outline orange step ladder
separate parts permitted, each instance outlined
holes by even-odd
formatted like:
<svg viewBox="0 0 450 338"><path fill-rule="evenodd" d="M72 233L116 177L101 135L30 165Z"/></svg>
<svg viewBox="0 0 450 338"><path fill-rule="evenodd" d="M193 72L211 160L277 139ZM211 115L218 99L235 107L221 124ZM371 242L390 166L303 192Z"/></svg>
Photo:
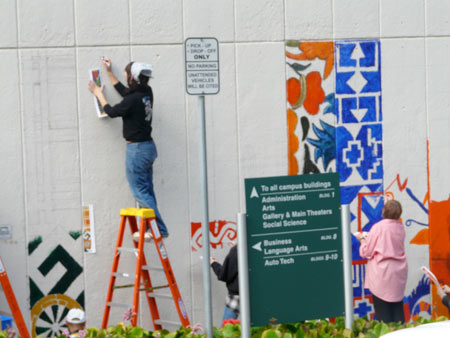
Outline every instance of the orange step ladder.
<svg viewBox="0 0 450 338"><path fill-rule="evenodd" d="M129 208L120 210L121 220L114 257L111 276L107 294L104 314L102 324L102 328L107 328L110 311L113 306L128 308L132 309L131 325L136 326L137 322L139 302L139 292L144 291L148 304L154 328L156 330L162 329L162 324L180 325L187 326L190 324L183 301L180 294L163 241L156 222L154 210L150 209ZM147 261L144 252L144 246L146 229L150 229L157 252L168 283L167 285L157 286L152 286L149 270L152 269L147 265ZM135 253L137 258L134 284L116 286L116 277L129 277L129 274L118 272L119 261L120 257L123 252L130 252ZM156 301L158 297L163 298L172 298L178 313L180 323L161 319L159 313ZM112 303L113 293L115 289L129 288L134 287L133 301L132 305L116 303ZM139 231L139 238L138 243L133 239L134 248L126 248L122 247L125 230L127 221L132 234ZM154 291L165 288L169 288L171 295L163 294ZM136 217L140 217L140 227L138 228ZM142 282L143 287L141 287L141 278Z"/></svg>
<svg viewBox="0 0 450 338"><path fill-rule="evenodd" d="M18 330L19 332L19 336L23 338L30 338L30 336L23 317L18 304L14 293L8 278L7 273L1 258L0 259L0 283L2 287L4 292L11 311Z"/></svg>

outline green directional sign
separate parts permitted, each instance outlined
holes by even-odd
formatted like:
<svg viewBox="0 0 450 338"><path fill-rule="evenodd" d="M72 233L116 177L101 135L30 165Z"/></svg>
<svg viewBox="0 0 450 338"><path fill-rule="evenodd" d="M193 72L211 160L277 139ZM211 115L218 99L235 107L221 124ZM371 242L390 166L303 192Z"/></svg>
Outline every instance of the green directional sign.
<svg viewBox="0 0 450 338"><path fill-rule="evenodd" d="M272 321L283 323L344 315L344 295L341 226L339 178L337 173L259 178L245 179L247 218L247 232L251 325L265 325Z"/></svg>

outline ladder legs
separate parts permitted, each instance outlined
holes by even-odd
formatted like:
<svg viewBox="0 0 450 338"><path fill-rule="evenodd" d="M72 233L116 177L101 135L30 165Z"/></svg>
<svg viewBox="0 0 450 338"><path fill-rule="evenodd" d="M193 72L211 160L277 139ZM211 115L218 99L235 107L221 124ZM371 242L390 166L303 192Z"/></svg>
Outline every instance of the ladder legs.
<svg viewBox="0 0 450 338"><path fill-rule="evenodd" d="M138 276L142 276L142 281L144 285L145 290L145 294L148 303L153 324L155 330L159 330L162 329L161 325L156 323L155 321L160 319L160 317L156 302L154 298L149 297L149 293L154 293L151 289L152 285L149 273L147 270L143 270L142 267L148 265L145 257L143 248L144 244L144 234L146 230L147 224L146 220L142 217L139 231L140 235L140 239L138 243L133 241L134 245L139 251L141 254L141 262L137 264L135 286L135 297L139 297L138 293L139 289L139 284L140 280ZM135 217L130 217L129 222L130 227L132 234L138 231L137 223ZM137 319L137 316L132 317ZM137 325L132 322L132 325ZM136 313L138 311L132 310Z"/></svg>
<svg viewBox="0 0 450 338"><path fill-rule="evenodd" d="M118 236L115 250L114 255L112 270L110 281L107 293L105 309L102 324L103 329L107 328L108 321L110 312L110 307L109 303L112 302L113 290L115 283L116 278L115 274L117 271L119 262L120 254L119 249L121 246L123 241L124 233L126 222L126 216L122 216L121 219Z"/></svg>
<svg viewBox="0 0 450 338"><path fill-rule="evenodd" d="M160 297L173 299L180 321L183 326L189 326L189 320L171 266L163 240L159 232L153 210L149 209L136 209L132 208L121 210L121 219L113 263L111 276L106 299L105 311L103 317L102 328L107 328L111 306L118 306L131 307L125 304L112 303L113 293L114 289L119 289L133 287L133 298L131 322L131 326L136 326L137 322L139 306L139 292L144 290L149 307L154 329L157 330L162 329L161 323L175 324L173 322L160 319L159 312L155 298ZM153 287L152 284L146 258L144 253L145 235L148 227L153 235L153 240L163 269L168 283L168 285ZM133 284L115 286L116 276L131 277L128 273L117 272L119 264L120 256L123 251L136 253L137 258L134 280ZM139 232L139 241L133 240L134 248L122 248L122 246L127 220L132 234ZM167 295L153 292L156 289L161 289L169 287L171 295ZM140 228L139 228L136 220L136 216L141 217ZM141 289L141 282L145 286Z"/></svg>
<svg viewBox="0 0 450 338"><path fill-rule="evenodd" d="M0 258L0 283L2 287L4 292L15 322L19 332L20 337L25 338L30 338L30 336L23 317L18 304L15 296L5 269Z"/></svg>
<svg viewBox="0 0 450 338"><path fill-rule="evenodd" d="M154 232L153 227L150 226L155 243L156 248L161 261L170 290L182 325L186 327L190 324L184 304L179 291L167 253L163 240L160 236L155 236ZM157 222L153 218L150 222Z"/></svg>
<svg viewBox="0 0 450 338"><path fill-rule="evenodd" d="M139 232L140 234L138 244L138 250L136 268L134 288L133 303L133 311L134 315L132 315L131 322L132 326L137 326L137 317L139 302L139 293L141 277L142 265L143 252L144 246L144 242L145 228L141 226Z"/></svg>

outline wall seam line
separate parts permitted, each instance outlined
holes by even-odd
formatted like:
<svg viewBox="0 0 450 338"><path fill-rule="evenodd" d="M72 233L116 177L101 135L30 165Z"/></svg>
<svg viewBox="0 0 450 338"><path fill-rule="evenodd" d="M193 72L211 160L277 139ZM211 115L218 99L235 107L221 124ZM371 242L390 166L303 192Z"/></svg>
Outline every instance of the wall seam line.
<svg viewBox="0 0 450 338"><path fill-rule="evenodd" d="M21 135L22 157L23 192L25 236L24 244L25 254L26 260L25 258L26 279L25 283L26 287L26 303L30 298L30 287L29 282L30 278L28 256L27 244L29 241L28 225L29 227L28 207L27 194L28 188L27 184L26 169L26 155L24 118L23 89L21 55L19 47L20 34L19 13L19 1L16 1L16 33L17 37L16 46L18 79L20 123L21 129L20 133ZM24 317L25 321L29 323L30 316L26 315Z"/></svg>
<svg viewBox="0 0 450 338"><path fill-rule="evenodd" d="M335 41L336 39L335 19L335 11L334 0L330 0L331 2L331 11L332 29L332 40Z"/></svg>
<svg viewBox="0 0 450 338"><path fill-rule="evenodd" d="M129 30L128 35L129 40L128 41L129 53L130 57L130 61L134 60L133 59L132 46L131 40L132 32L131 34L132 20L132 16L131 9L132 5L131 4L131 0L128 0L128 18L129 22L128 27ZM137 205L137 202L136 203Z"/></svg>
<svg viewBox="0 0 450 338"><path fill-rule="evenodd" d="M191 210L191 200L190 161L191 156L190 155L189 147L190 135L188 126L189 124L189 110L188 97L190 96L183 92L184 96L185 139L186 149L185 155L186 163L187 189L187 201L188 225L188 229L189 237L188 244L190 267L189 271L190 279L190 304L191 322L195 322L194 319L194 304L195 300L194 295L194 275L193 266L192 262L193 258L191 247L192 230L191 225L191 219L192 215ZM181 37L183 48L182 52L184 57L184 40L186 32L185 21L185 9L183 1L181 7L181 22L182 28L181 33ZM185 65L182 67L185 68Z"/></svg>
<svg viewBox="0 0 450 338"><path fill-rule="evenodd" d="M431 167L430 163L430 138L429 140L430 132L429 133L430 125L430 119L428 107L428 93L429 85L428 78L429 80L428 71L428 56L427 31L428 23L427 0L424 0L424 47L425 77L425 103L426 125L426 152L427 170L426 174L427 178L428 204L428 208L429 212L428 215L429 235L431 240L432 229L430 226L430 214L431 216L430 207L431 196L430 175L430 171ZM430 250L428 250L428 263L431 269L432 263L432 256ZM433 305L433 294L430 289L429 300L432 307Z"/></svg>
<svg viewBox="0 0 450 338"><path fill-rule="evenodd" d="M238 68L239 70L238 59L238 48L239 44L236 40L236 24L236 6L234 0L234 31L235 40L234 47L234 53L235 75L234 73L235 81L235 95L236 125L236 138L237 150L238 172L238 199L239 211L243 212L244 208L243 206L242 192L244 188L242 183L243 179L242 177L241 162L241 152L240 135L241 129L240 124L239 93Z"/></svg>
<svg viewBox="0 0 450 338"><path fill-rule="evenodd" d="M283 115L284 113L286 118L285 131L286 138L285 157L285 162L287 166L287 169L285 175L289 175L289 133L287 115L287 110L288 108L287 103L287 95L284 104L284 110ZM285 40L283 44L283 53L284 53L282 62L284 63L284 72L285 90L286 88L287 75L286 62L287 62L286 57L286 42L287 38L286 34L287 18L287 11L286 0L284 0L283 4L284 6L283 11L284 9L284 34Z"/></svg>
<svg viewBox="0 0 450 338"><path fill-rule="evenodd" d="M62 45L38 46L30 46L0 47L0 50L14 50L18 49L23 50L50 49L65 49L76 48L80 49L87 48L85 49L99 48L97 49L106 48L111 48L130 47L129 42L124 44L89 45L68 45L60 46ZM375 39L392 40L405 39L403 40L423 39L425 35L413 35L409 36L384 36L380 37L376 36L358 36L347 38L338 38L334 37L333 40L337 39L342 40L354 41L361 40L371 40ZM256 41L220 41L220 44L224 45L228 44L233 45L249 45L270 44L285 43L284 38L279 40L272 40L268 41L264 40ZM175 46L184 46L184 41L180 43L136 43L132 46L141 47L168 46L168 47ZM314 39L306 38L300 40L305 42L309 41L313 42L330 41L330 38L322 38ZM446 39L450 38L450 35L427 35L426 38Z"/></svg>
<svg viewBox="0 0 450 338"><path fill-rule="evenodd" d="M425 72L425 84L426 88L425 93L425 109L426 113L427 125L426 132L427 140L429 140L429 134L430 136L429 127L429 121L428 100L428 90L429 86L428 78L429 80L428 71L428 55L427 50L428 52L427 35L428 18L427 13L427 6L426 4L427 0L424 0L424 50ZM430 190L429 193L430 195Z"/></svg>
<svg viewBox="0 0 450 338"><path fill-rule="evenodd" d="M379 0L378 3L378 12L379 16L378 21L379 26L378 31L379 29L378 39L381 39L381 35L382 27L381 29L382 23L381 24L382 12L382 4L381 0ZM380 67L381 69L381 64Z"/></svg>
<svg viewBox="0 0 450 338"><path fill-rule="evenodd" d="M77 117L78 141L79 169L80 203L79 218L80 216L81 229L83 232L82 211L84 198L83 183L83 174L82 169L83 165L82 154L81 139L80 116L80 84L78 74L78 58L77 35L77 24L76 1L78 0L72 0L73 10L73 17L74 39L75 43L74 50L75 72L76 90L76 101ZM81 253L83 265L83 272L82 270L83 278L83 291L85 295L87 294L86 289L86 275L85 271L86 267L86 256L84 253L84 248L82 245L81 249ZM85 298L84 305L85 312L87 303Z"/></svg>

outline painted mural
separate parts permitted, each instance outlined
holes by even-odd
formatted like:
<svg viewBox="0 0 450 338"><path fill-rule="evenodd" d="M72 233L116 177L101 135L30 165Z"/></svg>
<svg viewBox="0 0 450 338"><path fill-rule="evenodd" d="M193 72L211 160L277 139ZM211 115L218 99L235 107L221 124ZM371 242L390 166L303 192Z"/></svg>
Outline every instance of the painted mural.
<svg viewBox="0 0 450 338"><path fill-rule="evenodd" d="M288 149L288 166L290 175L330 172L338 171L340 178L342 203L350 205L352 231L369 231L373 224L381 219L381 211L386 198L396 198L404 205L403 220L407 231L414 236L408 246L428 245L428 212L427 208L429 193L425 196L415 196L414 187L408 186L408 180L401 181L399 176L385 178L383 168L383 129L388 127L383 125L381 74L381 44L378 40L315 42L286 41L286 70ZM404 299L405 315L408 320L431 315L430 292L430 284L419 271L420 265L428 265L428 257L409 259L409 282ZM359 242L352 237L354 312L359 316L374 316L373 300L369 290L364 288L365 265L366 261L359 256Z"/></svg>
<svg viewBox="0 0 450 338"><path fill-rule="evenodd" d="M290 175L325 172L334 172L336 167L335 122L336 124L334 90L335 85L334 78L334 42L306 42L288 41L288 49L286 53L287 59L287 93L288 107L287 111L288 131L288 158Z"/></svg>
<svg viewBox="0 0 450 338"><path fill-rule="evenodd" d="M236 222L223 220L217 220L215 221L211 221L209 225L210 233L210 242L212 249L223 249L224 245L227 245L231 243L236 242L237 236L236 226ZM191 251L199 251L203 247L202 242L202 222L191 222Z"/></svg>
<svg viewBox="0 0 450 338"><path fill-rule="evenodd" d="M21 52L22 82L23 97L29 98L23 102L23 115L24 151L27 155L25 168L26 186L25 191L27 210L27 235L29 239L28 248L27 270L29 285L29 302L33 336L39 335L44 337L59 335L64 324L64 319L70 307L84 306L83 251L81 196L80 159L78 148L79 144L78 139L79 135L76 97L76 72L70 71L76 68L74 52L69 50L52 51L39 49ZM63 110L60 102L67 102Z"/></svg>
<svg viewBox="0 0 450 338"><path fill-rule="evenodd" d="M433 271L440 282L450 285L450 249L449 245L450 241L450 196L448 200L440 201L431 201L429 205L429 210L430 214L429 219L429 234L430 256L430 269ZM436 288L432 286L433 300L432 304L435 315L443 315L450 317L449 310L442 304L439 296L437 295Z"/></svg>
<svg viewBox="0 0 450 338"><path fill-rule="evenodd" d="M46 337L59 336L65 327L65 318L69 310L74 307L79 308L84 308L84 290L80 291L78 285L82 277L83 268L63 246L59 244L51 250L47 256L42 254L49 249L42 237L39 236L28 243L28 254L30 258L42 255L44 257L41 263L29 278L30 298L30 312L32 328L31 333L33 337L38 335ZM82 244L81 232L72 231L68 234L73 241L76 247Z"/></svg>
<svg viewBox="0 0 450 338"><path fill-rule="evenodd" d="M428 212L427 207L429 194L428 189L425 196L419 198L417 194L413 189L407 178L401 178L399 173L395 177L386 182L385 194L385 198L392 199L396 199L402 201L403 211L402 220L406 228L406 232L411 234L412 239L406 245L410 245L409 249L415 249L416 246L425 246L428 251ZM412 279L412 289L406 290L404 298L404 306L405 320L415 320L420 316L425 317L429 316L431 312L430 295L430 284L429 280L425 278L418 268L423 265L428 266L428 254L420 259L408 258L410 283Z"/></svg>

